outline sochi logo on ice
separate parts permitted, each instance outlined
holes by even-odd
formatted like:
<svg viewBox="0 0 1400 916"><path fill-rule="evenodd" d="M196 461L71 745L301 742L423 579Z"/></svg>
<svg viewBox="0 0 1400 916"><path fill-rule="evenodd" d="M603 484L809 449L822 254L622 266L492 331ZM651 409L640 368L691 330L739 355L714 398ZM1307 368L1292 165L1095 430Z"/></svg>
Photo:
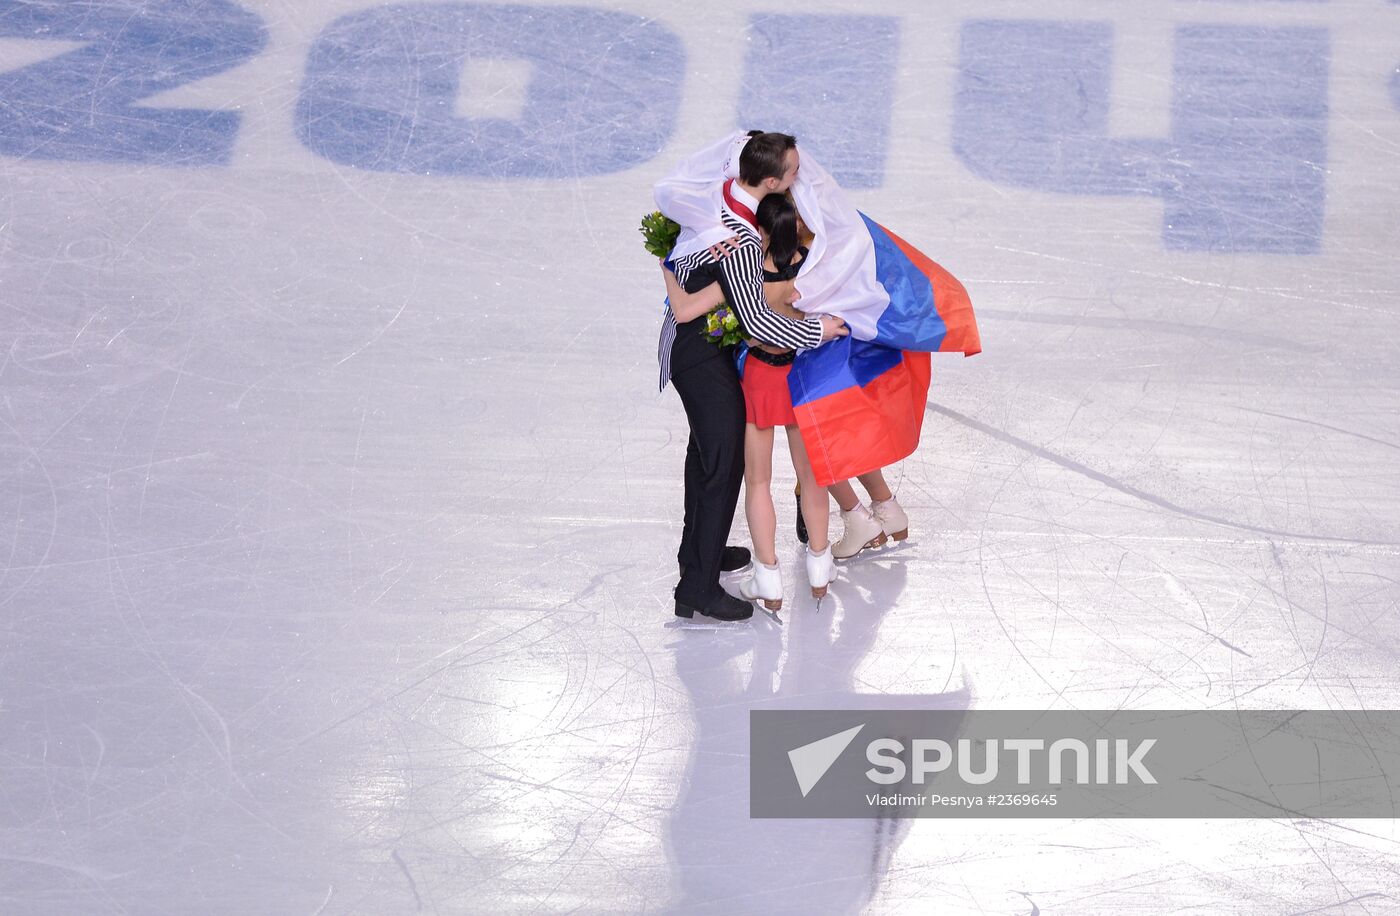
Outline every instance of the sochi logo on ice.
<svg viewBox="0 0 1400 916"><path fill-rule="evenodd" d="M1062 785L1067 773L1077 784L1126 785L1135 780L1142 784L1158 784L1156 779L1145 764L1145 757L1158 740L1152 737L1133 744L1125 739L1095 739L1091 744L1076 738L1062 738L1046 744L1044 739L1015 738L978 740L959 738L955 745L941 739L914 739L908 743L892 738L878 738L867 743L865 757L872 766L864 772L868 780L880 785L893 785L909 779L913 785L921 785L931 776L954 769L959 779L970 785L985 785L997 779L1003 757L1014 758L1017 785L1043 784ZM788 751L788 756L802 796L806 798L864 727L860 725Z"/></svg>

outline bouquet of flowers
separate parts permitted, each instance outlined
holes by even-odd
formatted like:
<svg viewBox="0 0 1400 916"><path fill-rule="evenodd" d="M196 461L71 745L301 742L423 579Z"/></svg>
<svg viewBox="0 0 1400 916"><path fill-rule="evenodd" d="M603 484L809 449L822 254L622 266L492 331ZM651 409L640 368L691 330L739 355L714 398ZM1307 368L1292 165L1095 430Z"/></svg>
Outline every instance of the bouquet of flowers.
<svg viewBox="0 0 1400 916"><path fill-rule="evenodd" d="M720 346L732 346L744 341L747 337L735 313L723 300L717 307L706 315L705 332L710 341Z"/></svg>
<svg viewBox="0 0 1400 916"><path fill-rule="evenodd" d="M647 251L655 257L666 258L673 249L682 227L658 211L654 211L642 218L640 229ZM708 341L719 346L734 346L747 338L737 316L725 301L721 301L706 317L704 332Z"/></svg>

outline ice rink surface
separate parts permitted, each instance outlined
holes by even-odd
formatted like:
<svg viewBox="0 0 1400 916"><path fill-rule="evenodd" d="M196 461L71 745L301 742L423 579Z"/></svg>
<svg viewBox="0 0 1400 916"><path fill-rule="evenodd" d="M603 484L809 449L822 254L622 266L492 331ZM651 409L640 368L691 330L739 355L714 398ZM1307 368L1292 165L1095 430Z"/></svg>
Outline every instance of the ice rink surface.
<svg viewBox="0 0 1400 916"><path fill-rule="evenodd" d="M1029 709L1396 709L1400 700L1400 4L1392 2L1069 2L531 5L264 0L0 1L0 834L0 913L698 913L1323 914L1400 912L1400 839L1395 820L769 821L748 819L748 710L774 706ZM739 126L789 130L844 181L860 207L963 279L981 318L982 355L937 357L921 449L890 474L913 527L908 543L849 563L820 608L797 590L802 562L791 529L790 470L775 462L788 607L738 627L679 626L671 611L687 423L675 394L655 390L661 280L636 231L656 180L682 156Z"/></svg>

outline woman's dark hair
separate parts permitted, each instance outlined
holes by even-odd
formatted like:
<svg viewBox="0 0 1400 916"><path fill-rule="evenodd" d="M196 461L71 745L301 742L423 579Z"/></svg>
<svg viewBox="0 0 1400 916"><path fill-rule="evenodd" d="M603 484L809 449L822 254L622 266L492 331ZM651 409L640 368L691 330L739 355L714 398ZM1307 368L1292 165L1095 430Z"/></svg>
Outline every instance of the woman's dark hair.
<svg viewBox="0 0 1400 916"><path fill-rule="evenodd" d="M799 242L797 227L798 215L796 207L785 194L769 194L761 201L755 214L758 224L768 236L768 250L778 271L787 269L798 252Z"/></svg>
<svg viewBox="0 0 1400 916"><path fill-rule="evenodd" d="M749 131L750 138L740 154L739 169L739 178L746 185L757 186L768 178L782 179L784 172L784 159L786 152L796 147L796 138L792 135L775 132Z"/></svg>

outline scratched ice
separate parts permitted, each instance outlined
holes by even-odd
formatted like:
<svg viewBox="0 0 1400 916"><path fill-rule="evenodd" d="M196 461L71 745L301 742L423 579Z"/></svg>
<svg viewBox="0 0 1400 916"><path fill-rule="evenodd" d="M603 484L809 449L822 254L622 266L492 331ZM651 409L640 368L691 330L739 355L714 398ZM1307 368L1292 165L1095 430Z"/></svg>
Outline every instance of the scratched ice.
<svg viewBox="0 0 1400 916"><path fill-rule="evenodd" d="M747 712L771 703L1009 708L1396 708L1400 665L1400 4L1377 2L1088 2L896 4L515 6L292 0L1 1L0 21L0 912L20 914L533 912L1400 913L1395 821L751 821L747 816ZM659 280L635 233L655 180L682 154L739 125L790 129L849 185L860 206L964 278L979 310L985 353L937 360L921 450L891 473L914 532L905 546L849 564L820 609L795 592L800 569L787 498L778 500L789 608L736 629L677 628L670 610L686 426L676 395L654 391Z"/></svg>

